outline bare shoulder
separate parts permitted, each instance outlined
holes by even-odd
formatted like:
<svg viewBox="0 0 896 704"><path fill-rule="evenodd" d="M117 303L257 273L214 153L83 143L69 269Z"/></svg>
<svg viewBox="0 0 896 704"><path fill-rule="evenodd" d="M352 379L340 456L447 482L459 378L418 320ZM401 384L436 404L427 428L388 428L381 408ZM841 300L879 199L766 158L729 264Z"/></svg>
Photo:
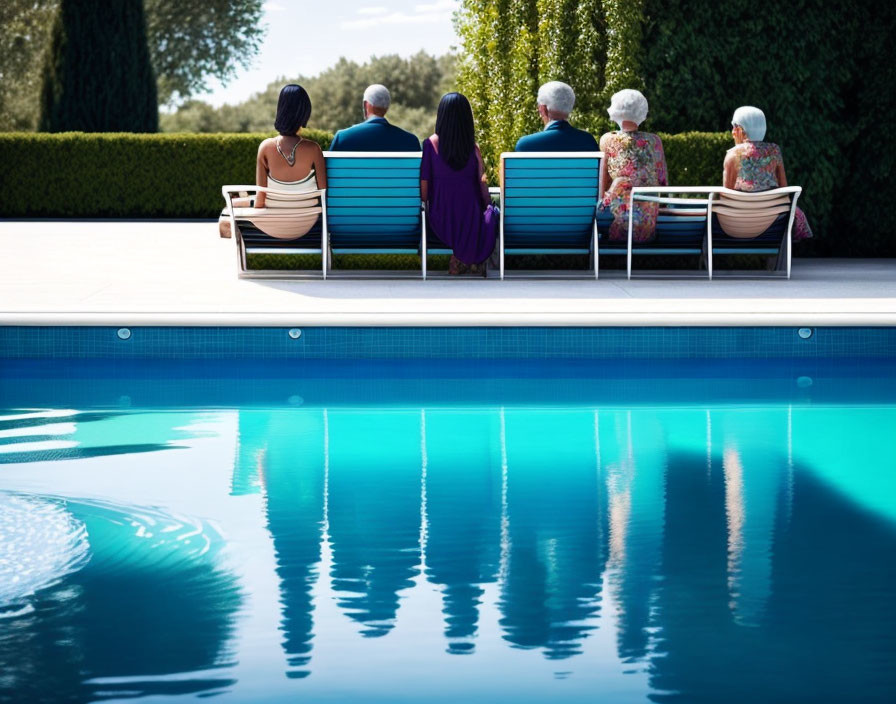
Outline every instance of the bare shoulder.
<svg viewBox="0 0 896 704"><path fill-rule="evenodd" d="M298 147L303 151L305 151L314 154L322 152L320 145L315 141L307 138L303 138Z"/></svg>
<svg viewBox="0 0 896 704"><path fill-rule="evenodd" d="M275 148L275 144L276 138L272 137L273 138L268 138L262 141L259 145L258 151L259 155L271 149Z"/></svg>

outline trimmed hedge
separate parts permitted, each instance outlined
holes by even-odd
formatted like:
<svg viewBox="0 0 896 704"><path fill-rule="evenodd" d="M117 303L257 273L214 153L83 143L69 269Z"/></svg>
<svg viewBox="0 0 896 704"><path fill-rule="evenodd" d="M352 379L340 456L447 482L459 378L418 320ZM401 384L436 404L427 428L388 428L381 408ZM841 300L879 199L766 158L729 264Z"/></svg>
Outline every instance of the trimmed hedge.
<svg viewBox="0 0 896 704"><path fill-rule="evenodd" d="M0 159L3 187L0 191L0 217L38 217L203 218L216 217L223 205L220 187L226 184L251 184L255 182L255 163L259 143L271 134L172 134L74 133L0 133ZM314 140L325 149L330 145L332 134L307 129L302 136Z"/></svg>
<svg viewBox="0 0 896 704"><path fill-rule="evenodd" d="M216 217L223 204L220 189L223 184L254 184L256 151L260 141L270 135L258 134L0 133L0 154L4 186L0 191L0 217L40 217L201 218ZM719 185L725 151L730 145L730 137L722 134L689 133L662 136L673 185ZM328 149L332 134L310 130L302 134Z"/></svg>

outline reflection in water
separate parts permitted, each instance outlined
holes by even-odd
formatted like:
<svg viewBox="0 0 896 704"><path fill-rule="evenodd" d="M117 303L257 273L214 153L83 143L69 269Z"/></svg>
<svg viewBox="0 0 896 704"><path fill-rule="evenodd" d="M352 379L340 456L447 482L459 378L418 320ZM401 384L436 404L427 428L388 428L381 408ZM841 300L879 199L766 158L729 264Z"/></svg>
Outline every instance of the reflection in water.
<svg viewBox="0 0 896 704"><path fill-rule="evenodd" d="M509 557L500 606L505 639L518 647L542 647L549 658L565 658L581 652L581 642L595 626L607 554L605 541L607 513L605 492L598 480L595 452L593 411L532 413L508 410L502 413L507 457L507 497Z"/></svg>
<svg viewBox="0 0 896 704"><path fill-rule="evenodd" d="M477 632L478 610L483 594L482 585L494 582L497 578L500 554L501 488L501 453L494 414L469 411L426 411L424 416L426 437L426 514L427 518L426 573L430 582L443 586L443 608L449 653L472 653Z"/></svg>
<svg viewBox="0 0 896 704"><path fill-rule="evenodd" d="M399 592L412 586L412 580L419 572L420 561L422 469L421 415L419 410L364 413L328 411L328 518L333 560L331 584L347 614L362 625L361 633L366 636L383 636L393 628L400 601Z"/></svg>
<svg viewBox="0 0 896 704"><path fill-rule="evenodd" d="M265 498L268 527L273 538L281 595L283 647L290 668L288 676L300 678L308 675L313 630L311 590L317 578L317 566L321 557L320 545L323 524L325 467L325 428L324 411L313 412L241 413L238 461L246 461L247 469L240 468L234 475L242 477L258 471Z"/></svg>
<svg viewBox="0 0 896 704"><path fill-rule="evenodd" d="M896 519L891 495L896 455L883 430L896 424L893 407L855 414L856 426L825 409L756 408L341 408L240 409L224 495L229 503L253 498L272 545L271 594L279 590L277 648L282 649L286 677L264 683L281 698L475 701L480 680L514 701L730 701L850 699L859 683L866 701L886 701L896 686L896 610L891 595L896 579ZM90 547L89 562L77 557L72 541L57 561L49 548L38 548L48 567L30 590L34 611L0 621L0 688L38 700L68 691L76 701L115 696L237 692L234 645L242 594L234 576L221 569L216 553L222 541L208 523L163 512L67 501L68 526L84 526ZM117 415L86 420L95 435L85 446L120 446L132 442L137 429ZM168 447L188 422L174 414L159 414L151 442ZM113 443L101 442L104 423L118 429ZM85 438L76 418L67 435ZM24 498L31 501L63 507L56 499ZM852 465L851 446L864 464Z"/></svg>

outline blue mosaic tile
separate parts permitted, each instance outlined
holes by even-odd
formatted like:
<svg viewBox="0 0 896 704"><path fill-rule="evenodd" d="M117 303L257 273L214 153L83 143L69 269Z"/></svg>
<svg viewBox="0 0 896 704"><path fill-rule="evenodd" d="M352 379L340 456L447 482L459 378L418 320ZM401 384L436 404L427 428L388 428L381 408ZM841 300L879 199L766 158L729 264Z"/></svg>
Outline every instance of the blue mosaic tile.
<svg viewBox="0 0 896 704"><path fill-rule="evenodd" d="M498 327L442 328L304 327L298 339L291 338L288 328L213 327L132 327L129 339L119 339L117 327L62 327L13 326L0 328L0 358L15 359L37 358L82 359L96 358L123 359L705 359L842 358L851 357L896 358L896 327L815 328L810 339L801 339L796 328L690 327L568 327L528 328Z"/></svg>

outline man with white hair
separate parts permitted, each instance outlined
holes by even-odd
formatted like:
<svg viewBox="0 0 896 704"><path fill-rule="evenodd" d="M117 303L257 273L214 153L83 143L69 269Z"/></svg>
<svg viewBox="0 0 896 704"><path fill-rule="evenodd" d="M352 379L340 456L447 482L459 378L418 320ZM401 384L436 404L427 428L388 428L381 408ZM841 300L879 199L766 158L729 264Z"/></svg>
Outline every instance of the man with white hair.
<svg viewBox="0 0 896 704"><path fill-rule="evenodd" d="M389 123L385 117L391 100L387 87L375 83L365 90L363 98L363 110L365 121L337 132L330 146L330 151L421 151L420 141L415 135Z"/></svg>
<svg viewBox="0 0 896 704"><path fill-rule="evenodd" d="M514 151L521 152L560 151L598 151L598 144L592 135L569 124L568 119L575 102L575 95L571 86L559 81L552 81L540 86L537 97L537 106L538 112L545 126L543 131L519 138Z"/></svg>

